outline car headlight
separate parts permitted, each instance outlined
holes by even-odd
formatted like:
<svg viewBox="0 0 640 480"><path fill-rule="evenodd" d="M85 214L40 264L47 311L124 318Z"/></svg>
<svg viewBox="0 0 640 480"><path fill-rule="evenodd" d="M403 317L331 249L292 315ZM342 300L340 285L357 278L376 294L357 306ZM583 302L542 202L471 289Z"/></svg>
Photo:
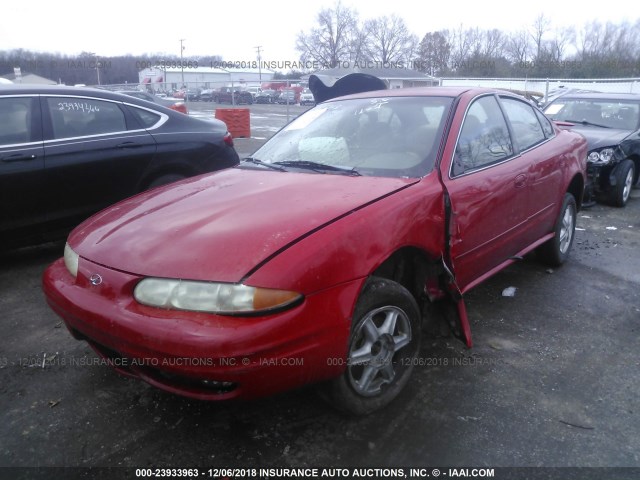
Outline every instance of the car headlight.
<svg viewBox="0 0 640 480"><path fill-rule="evenodd" d="M71 248L67 242L64 249L64 262L66 267L70 273L74 278L77 277L79 255L71 249Z"/></svg>
<svg viewBox="0 0 640 480"><path fill-rule="evenodd" d="M588 161L589 163L602 165L607 164L613 159L614 155L614 148L603 148L605 149L591 151L588 156Z"/></svg>
<svg viewBox="0 0 640 480"><path fill-rule="evenodd" d="M235 315L248 314L267 313L294 305L302 299L302 295L296 292L247 286L246 285L156 278L145 278L138 283L134 290L134 297L139 303L150 306L162 308Z"/></svg>

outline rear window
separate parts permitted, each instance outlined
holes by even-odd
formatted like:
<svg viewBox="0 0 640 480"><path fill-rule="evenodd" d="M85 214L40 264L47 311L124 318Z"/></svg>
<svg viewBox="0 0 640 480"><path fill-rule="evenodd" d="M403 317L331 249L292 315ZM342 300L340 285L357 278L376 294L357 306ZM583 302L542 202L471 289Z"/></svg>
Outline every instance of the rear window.
<svg viewBox="0 0 640 480"><path fill-rule="evenodd" d="M134 117L138 120L143 127L148 129L153 127L160 122L162 118L159 114L143 109L131 106L129 108Z"/></svg>

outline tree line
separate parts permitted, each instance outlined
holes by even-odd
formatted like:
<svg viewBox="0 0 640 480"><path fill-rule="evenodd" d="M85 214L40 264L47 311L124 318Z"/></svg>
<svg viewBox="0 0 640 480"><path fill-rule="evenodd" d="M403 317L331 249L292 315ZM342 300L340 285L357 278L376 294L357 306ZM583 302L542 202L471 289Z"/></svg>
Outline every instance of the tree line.
<svg viewBox="0 0 640 480"><path fill-rule="evenodd" d="M498 29L458 28L427 32L421 39L409 30L403 19L396 15L386 16L361 21L357 10L345 6L339 1L331 8L323 8L316 15L316 26L308 32L300 32L295 43L302 62L312 62L329 67L351 64L411 68L434 76L572 78L603 78L640 76L640 22L605 23L595 20L582 26L555 28L550 19L543 14L538 15L529 27L513 32L504 32Z"/></svg>
<svg viewBox="0 0 640 480"><path fill-rule="evenodd" d="M150 55L129 55L105 57L99 57L90 52L83 52L77 55L68 55L57 53L36 52L22 49L0 51L0 75L4 76L14 74L14 69L19 68L22 74L35 74L62 84L72 85L79 84L91 85L124 84L130 83L137 84L139 80L139 71L152 67L159 69L177 67L184 65L185 69L200 65L206 67L221 61L221 57L217 55L211 56L189 57Z"/></svg>

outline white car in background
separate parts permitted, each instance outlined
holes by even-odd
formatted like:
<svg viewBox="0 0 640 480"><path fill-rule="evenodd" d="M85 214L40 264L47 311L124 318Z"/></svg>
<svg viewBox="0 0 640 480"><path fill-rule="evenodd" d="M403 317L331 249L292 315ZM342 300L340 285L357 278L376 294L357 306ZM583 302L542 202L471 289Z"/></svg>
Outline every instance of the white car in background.
<svg viewBox="0 0 640 480"><path fill-rule="evenodd" d="M316 102L313 95L309 89L304 89L301 94L300 97L300 105L307 105L314 106Z"/></svg>
<svg viewBox="0 0 640 480"><path fill-rule="evenodd" d="M255 101L256 97L262 90L260 87L256 86L250 86L246 88L247 91L251 93L252 96L254 101Z"/></svg>

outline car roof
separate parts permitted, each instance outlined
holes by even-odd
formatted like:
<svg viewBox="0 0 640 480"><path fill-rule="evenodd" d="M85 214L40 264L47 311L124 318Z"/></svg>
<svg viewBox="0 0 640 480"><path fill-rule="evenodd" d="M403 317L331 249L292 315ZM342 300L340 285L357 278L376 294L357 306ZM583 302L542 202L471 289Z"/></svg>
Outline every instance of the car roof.
<svg viewBox="0 0 640 480"><path fill-rule="evenodd" d="M136 97L126 96L104 89L88 87L76 87L61 85L30 85L14 84L12 85L0 85L0 95L32 94L75 95L98 96L109 99L121 101L125 98L128 100Z"/></svg>
<svg viewBox="0 0 640 480"><path fill-rule="evenodd" d="M640 95L632 93L593 93L570 93L563 95L553 100L574 99L590 99L613 100L631 100L640 101Z"/></svg>
<svg viewBox="0 0 640 480"><path fill-rule="evenodd" d="M343 99L348 98L366 98L389 97L405 97L409 96L420 97L430 97L434 96L443 97L450 97L454 98L468 92L475 94L490 93L495 93L520 97L520 96L508 91L496 89L479 87L447 86L436 86L432 87L429 86L425 87L417 87L401 88L371 91L344 96L339 98Z"/></svg>

